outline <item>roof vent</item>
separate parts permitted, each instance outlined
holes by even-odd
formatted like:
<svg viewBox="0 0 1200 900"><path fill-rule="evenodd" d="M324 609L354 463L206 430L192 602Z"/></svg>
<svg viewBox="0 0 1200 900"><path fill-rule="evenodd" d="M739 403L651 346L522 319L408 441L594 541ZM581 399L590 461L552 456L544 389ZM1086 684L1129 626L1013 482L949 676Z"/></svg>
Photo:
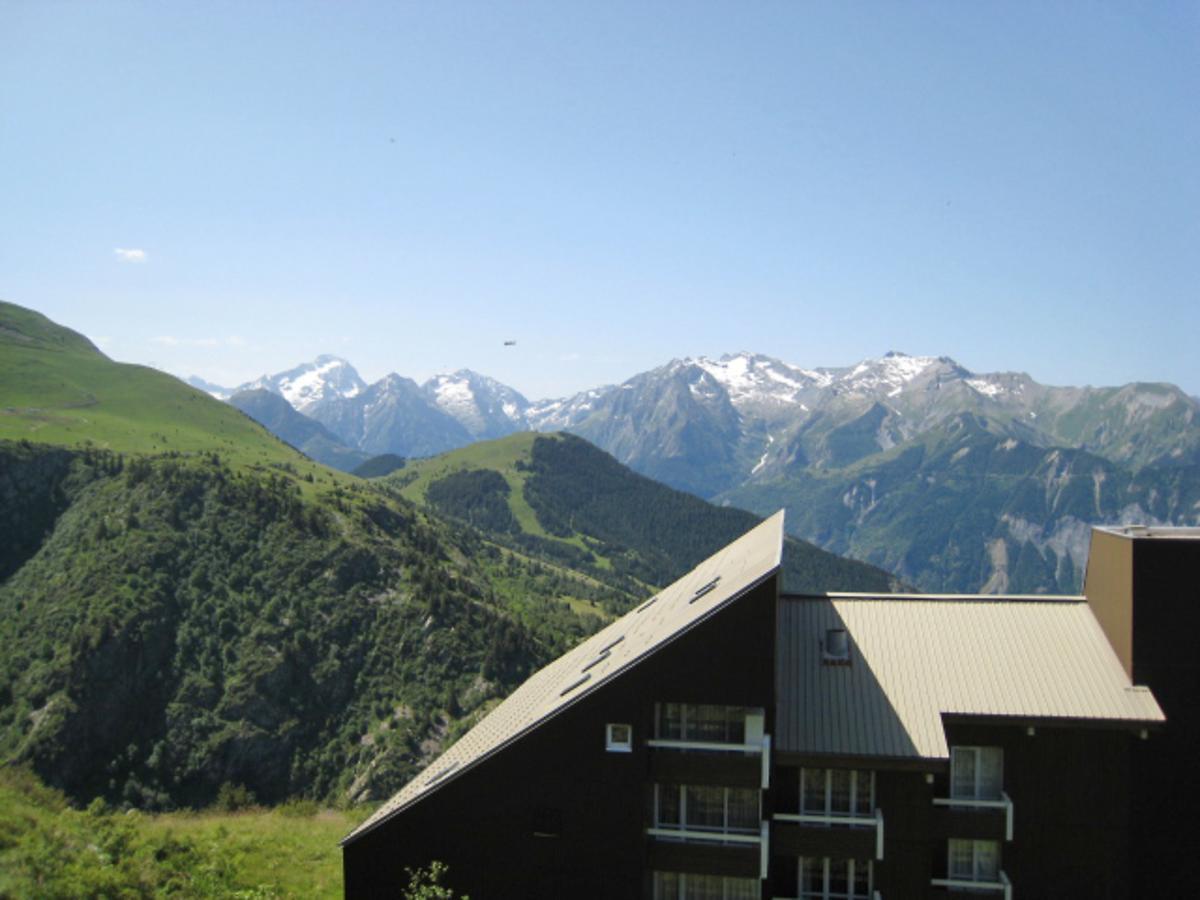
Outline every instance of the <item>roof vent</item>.
<svg viewBox="0 0 1200 900"><path fill-rule="evenodd" d="M625 639L625 635L623 634L611 640L602 647L599 652L603 654L609 651L620 643Z"/></svg>
<svg viewBox="0 0 1200 900"><path fill-rule="evenodd" d="M693 603L697 600L703 597L714 590L717 586L720 580L720 574L696 590L693 596L688 603Z"/></svg>
<svg viewBox="0 0 1200 900"><path fill-rule="evenodd" d="M425 786L429 787L440 781L458 766L458 762L454 761L440 771L430 777L427 781Z"/></svg>
<svg viewBox="0 0 1200 900"><path fill-rule="evenodd" d="M571 683L560 691L560 697L564 696L583 684L591 678L590 672L585 674Z"/></svg>
<svg viewBox="0 0 1200 900"><path fill-rule="evenodd" d="M596 665L608 659L611 655L609 650L605 649L582 667L581 672L586 672Z"/></svg>
<svg viewBox="0 0 1200 900"><path fill-rule="evenodd" d="M636 613L640 613L647 609L657 601L659 597L655 595L635 610Z"/></svg>
<svg viewBox="0 0 1200 900"><path fill-rule="evenodd" d="M850 650L849 637L845 628L828 628L825 633L825 638L822 645L822 662L828 665L850 665Z"/></svg>

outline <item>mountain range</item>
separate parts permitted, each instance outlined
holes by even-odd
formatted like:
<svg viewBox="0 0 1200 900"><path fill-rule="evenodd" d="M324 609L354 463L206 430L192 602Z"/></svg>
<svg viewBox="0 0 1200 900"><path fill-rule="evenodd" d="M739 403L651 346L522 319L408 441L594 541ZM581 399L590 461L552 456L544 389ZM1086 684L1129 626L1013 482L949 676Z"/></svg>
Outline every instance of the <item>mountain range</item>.
<svg viewBox="0 0 1200 900"><path fill-rule="evenodd" d="M1196 486L1200 469L1200 404L1175 386L1150 382L1100 388L1043 386L1022 372L974 373L950 358L891 353L850 366L806 368L754 353L676 360L628 379L563 398L530 402L513 389L466 369L419 384L395 374L367 386L347 361L330 356L242 387L275 391L355 451L420 457L520 430L568 431L589 440L641 474L716 502L738 505L764 514L786 504L790 532L828 549L872 562L925 590L1077 591L1085 562L1087 525L1102 523L1196 524L1200 519Z"/></svg>
<svg viewBox="0 0 1200 900"><path fill-rule="evenodd" d="M26 766L83 805L97 796L122 806L155 809L205 805L237 785L268 804L293 796L352 802L387 796L529 674L757 521L752 514L716 506L638 476L583 440L565 435L516 435L459 449L447 473L392 458L371 460L378 479L356 477L319 465L239 411L151 368L116 363L81 336L29 310L0 301L0 764ZM797 543L789 543L787 575L796 588L882 591L893 584L886 572ZM337 440L275 392L259 388L241 393L244 402L307 447ZM315 401L326 384L319 380L304 395Z"/></svg>

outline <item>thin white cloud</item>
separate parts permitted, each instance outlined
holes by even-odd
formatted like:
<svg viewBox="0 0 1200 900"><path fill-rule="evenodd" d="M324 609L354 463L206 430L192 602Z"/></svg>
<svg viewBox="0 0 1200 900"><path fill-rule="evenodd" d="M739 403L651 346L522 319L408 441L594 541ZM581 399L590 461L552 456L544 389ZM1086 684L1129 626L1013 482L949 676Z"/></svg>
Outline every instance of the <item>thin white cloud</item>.
<svg viewBox="0 0 1200 900"><path fill-rule="evenodd" d="M112 345L114 339L110 336L98 336L96 337L90 337L91 341L98 347L102 348L106 348Z"/></svg>
<svg viewBox="0 0 1200 900"><path fill-rule="evenodd" d="M114 248L114 253L118 259L123 262L140 263L146 263L148 256L144 249L136 248Z"/></svg>
<svg viewBox="0 0 1200 900"><path fill-rule="evenodd" d="M239 348L249 346L249 342L245 337L238 335L230 335L222 339L211 337L201 337L193 338L168 335L160 335L150 339L152 343L172 347L201 347L208 348L222 346L235 347Z"/></svg>

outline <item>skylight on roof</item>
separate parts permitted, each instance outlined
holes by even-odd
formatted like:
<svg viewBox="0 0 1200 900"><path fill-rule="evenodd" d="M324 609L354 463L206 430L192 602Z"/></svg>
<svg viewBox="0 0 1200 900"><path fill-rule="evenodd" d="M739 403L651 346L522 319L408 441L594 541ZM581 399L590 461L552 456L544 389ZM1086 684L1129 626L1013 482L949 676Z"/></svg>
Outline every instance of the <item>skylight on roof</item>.
<svg viewBox="0 0 1200 900"><path fill-rule="evenodd" d="M625 639L625 635L623 634L610 641L601 648L599 652L605 654L620 643Z"/></svg>
<svg viewBox="0 0 1200 900"><path fill-rule="evenodd" d="M606 649L599 653L596 657L591 660L582 667L581 672L587 672L593 667L611 657L611 653Z"/></svg>
<svg viewBox="0 0 1200 900"><path fill-rule="evenodd" d="M693 603L697 600L703 597L714 590L717 586L720 580L720 574L696 590L693 596L688 603Z"/></svg>
<svg viewBox="0 0 1200 900"><path fill-rule="evenodd" d="M428 787L436 783L452 772L459 765L456 761L451 763L429 778L425 785Z"/></svg>
<svg viewBox="0 0 1200 900"><path fill-rule="evenodd" d="M559 696L564 696L586 682L591 677L590 673L587 673L582 676L561 690Z"/></svg>

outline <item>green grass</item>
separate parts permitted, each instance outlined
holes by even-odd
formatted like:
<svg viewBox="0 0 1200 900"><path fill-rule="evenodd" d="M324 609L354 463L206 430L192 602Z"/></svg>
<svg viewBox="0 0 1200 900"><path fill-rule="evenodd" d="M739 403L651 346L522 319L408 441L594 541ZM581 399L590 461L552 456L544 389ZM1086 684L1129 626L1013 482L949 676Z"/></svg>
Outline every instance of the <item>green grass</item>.
<svg viewBox="0 0 1200 900"><path fill-rule="evenodd" d="M412 461L405 469L388 478L403 486L399 492L408 499L420 505L426 505L426 494L429 484L454 472L475 469L490 469L500 473L510 487L508 504L522 531L535 536L569 543L582 549L587 549L580 537L556 538L546 532L538 521L536 514L525 498L524 485L529 473L519 468L517 463L529 463L533 441L538 437L554 437L530 432L520 432L495 440L479 442L429 459Z"/></svg>
<svg viewBox="0 0 1200 900"><path fill-rule="evenodd" d="M556 440L558 435L522 431L499 439L480 442L427 459L412 461L404 469L387 477L386 482L398 488L402 496L419 505L428 505L427 492L430 484L455 472L479 469L495 470L504 478L510 489L507 500L509 507L523 533L594 553L597 568L609 571L613 568L611 560L600 551L595 544L589 545L579 533L568 535L553 535L545 530L525 495L525 484L532 472L524 466L531 462L533 442L538 438Z"/></svg>
<svg viewBox="0 0 1200 900"><path fill-rule="evenodd" d="M288 471L309 486L319 478L338 483L349 478L314 462L275 437L244 414L165 373L143 366L116 363L99 352L83 337L27 309L0 301L0 438L71 447L91 446L127 454L219 452L233 466Z"/></svg>
<svg viewBox="0 0 1200 900"><path fill-rule="evenodd" d="M238 897L243 898L342 897L340 839L365 817L366 810L352 812L317 809L307 804L286 805L277 809L152 815L114 811L96 802L85 811L71 808L60 793L44 786L26 770L0 769L0 897L24 898L111 897Z"/></svg>
<svg viewBox="0 0 1200 900"><path fill-rule="evenodd" d="M529 474L516 467L518 462L527 463L534 440L539 435L532 432L519 432L497 440L486 440L425 460L414 460L389 479L403 485L400 494L417 504L425 505L425 493L432 482L452 473L470 469L491 469L499 473L509 485L509 507L524 532L544 538L549 536L538 521L538 517L524 497L524 483Z"/></svg>
<svg viewBox="0 0 1200 900"><path fill-rule="evenodd" d="M364 818L365 814L331 810L321 810L302 815L289 815L285 807L280 810L253 810L231 813L166 814L144 818L147 834L163 837L173 835L218 849L226 857L237 883L251 885L267 894L288 897L319 897L340 898L343 894L341 850L338 842Z"/></svg>

